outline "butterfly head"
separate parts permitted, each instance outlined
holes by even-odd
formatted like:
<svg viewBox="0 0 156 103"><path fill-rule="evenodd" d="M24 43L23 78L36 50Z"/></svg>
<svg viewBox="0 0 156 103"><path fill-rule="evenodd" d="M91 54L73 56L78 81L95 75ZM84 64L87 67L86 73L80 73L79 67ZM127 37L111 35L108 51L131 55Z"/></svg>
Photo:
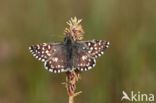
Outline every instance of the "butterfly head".
<svg viewBox="0 0 156 103"><path fill-rule="evenodd" d="M66 34L66 38L65 36L64 40L66 44L70 44L74 42L72 41L74 41L72 36L70 34Z"/></svg>

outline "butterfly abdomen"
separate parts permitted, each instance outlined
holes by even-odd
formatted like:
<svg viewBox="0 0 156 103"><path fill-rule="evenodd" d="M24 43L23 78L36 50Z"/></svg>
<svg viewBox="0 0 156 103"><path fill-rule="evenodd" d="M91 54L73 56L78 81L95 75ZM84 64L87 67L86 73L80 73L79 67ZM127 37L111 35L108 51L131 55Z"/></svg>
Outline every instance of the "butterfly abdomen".
<svg viewBox="0 0 156 103"><path fill-rule="evenodd" d="M66 51L67 67L69 68L72 68L72 63L73 65L72 61L73 53L72 54L73 51L72 44L67 44L65 45Z"/></svg>

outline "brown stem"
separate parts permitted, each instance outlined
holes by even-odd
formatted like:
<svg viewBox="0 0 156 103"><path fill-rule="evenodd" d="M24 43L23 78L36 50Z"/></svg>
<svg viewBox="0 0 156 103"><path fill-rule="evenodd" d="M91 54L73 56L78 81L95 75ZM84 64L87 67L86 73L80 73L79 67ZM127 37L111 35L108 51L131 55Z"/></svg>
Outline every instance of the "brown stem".
<svg viewBox="0 0 156 103"><path fill-rule="evenodd" d="M66 87L68 92L69 98L69 103L74 103L74 97L80 93L82 92L75 93L76 87L76 82L78 81L79 77L79 73L75 71L71 71L73 72L67 72L67 74Z"/></svg>
<svg viewBox="0 0 156 103"><path fill-rule="evenodd" d="M69 96L69 103L74 103L74 96Z"/></svg>

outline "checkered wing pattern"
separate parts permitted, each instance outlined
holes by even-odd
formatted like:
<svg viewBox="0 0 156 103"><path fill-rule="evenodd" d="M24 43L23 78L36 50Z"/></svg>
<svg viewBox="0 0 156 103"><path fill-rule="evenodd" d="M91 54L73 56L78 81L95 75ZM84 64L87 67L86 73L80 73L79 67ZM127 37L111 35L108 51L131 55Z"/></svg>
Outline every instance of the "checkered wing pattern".
<svg viewBox="0 0 156 103"><path fill-rule="evenodd" d="M76 70L77 69L81 71L85 71L90 69L95 66L96 62L95 58L90 56L87 52L84 52L86 51L82 49L81 46L76 47L78 48L73 49L73 55L74 53L73 60L73 66Z"/></svg>
<svg viewBox="0 0 156 103"><path fill-rule="evenodd" d="M65 69L67 64L66 61L66 55L65 57L66 52L64 48L64 44L62 43L44 43L42 44L34 45L29 47L30 52L34 55L33 56L37 58L37 59L43 61L41 62L45 62L44 63L45 68L51 72L58 73L67 71Z"/></svg>
<svg viewBox="0 0 156 103"><path fill-rule="evenodd" d="M73 53L74 53L73 61L73 65L76 66L74 67L81 71L85 71L90 69L94 67L96 64L96 59L94 58L98 58L97 57L102 55L103 53L104 55L104 51L107 47L108 49L109 44L110 43L105 41L99 40L90 40L86 41L77 41L76 46L77 44L76 48Z"/></svg>
<svg viewBox="0 0 156 103"><path fill-rule="evenodd" d="M103 53L104 55L104 50L109 47L109 42L101 40L90 40L86 41L78 41L78 43L82 45L82 49L86 52L91 56L97 58L97 57L102 55Z"/></svg>

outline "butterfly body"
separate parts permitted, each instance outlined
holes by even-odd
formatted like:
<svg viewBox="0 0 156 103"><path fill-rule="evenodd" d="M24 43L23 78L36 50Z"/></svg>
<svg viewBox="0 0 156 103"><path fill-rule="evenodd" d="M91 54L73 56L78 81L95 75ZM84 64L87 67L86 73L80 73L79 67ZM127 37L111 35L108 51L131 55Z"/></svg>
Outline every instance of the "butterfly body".
<svg viewBox="0 0 156 103"><path fill-rule="evenodd" d="M57 73L71 71L75 70L84 71L88 70L94 67L96 63L96 59L97 57L102 55L103 54L105 49L108 48L109 44L110 43L102 40L93 40L81 41L83 40L78 41L74 41L71 35L69 34L67 34L64 40L64 42L60 42L46 43L35 45L29 47L30 52L39 60L40 60L45 63L44 64L45 68L49 70L51 72Z"/></svg>

